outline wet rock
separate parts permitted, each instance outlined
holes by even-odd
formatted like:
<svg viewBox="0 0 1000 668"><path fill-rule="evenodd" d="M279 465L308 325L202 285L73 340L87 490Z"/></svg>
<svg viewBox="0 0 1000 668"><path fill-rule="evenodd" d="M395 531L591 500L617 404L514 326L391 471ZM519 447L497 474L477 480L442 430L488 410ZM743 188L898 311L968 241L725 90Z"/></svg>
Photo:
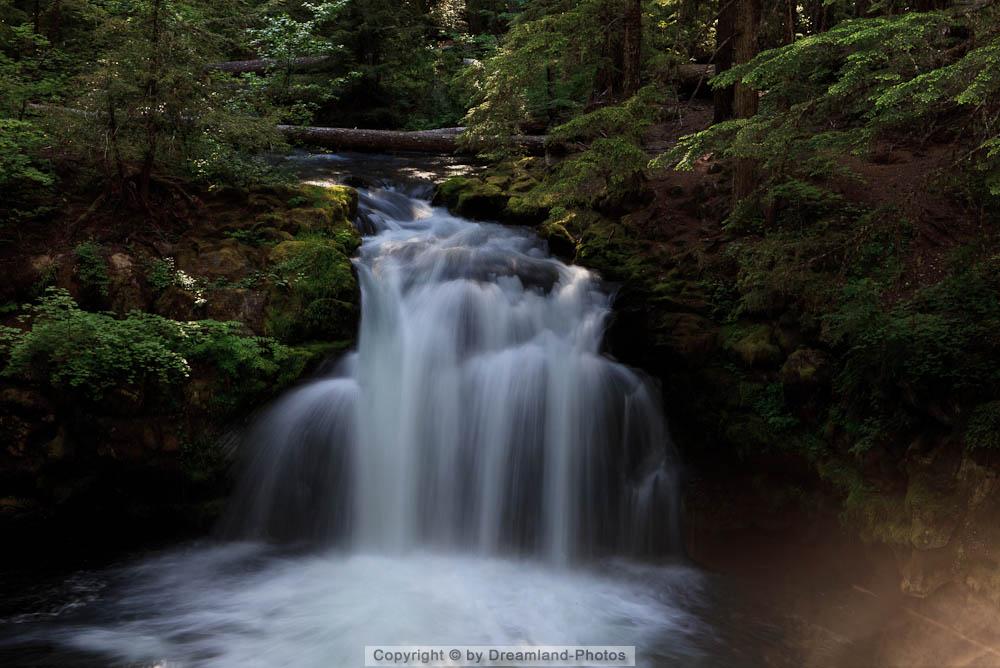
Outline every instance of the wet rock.
<svg viewBox="0 0 1000 668"><path fill-rule="evenodd" d="M194 254L179 254L177 258L178 268L194 277L217 278L238 278L247 274L250 268L251 263L244 250L237 244L227 244L223 242L214 248Z"/></svg>
<svg viewBox="0 0 1000 668"><path fill-rule="evenodd" d="M120 313L126 313L133 310L147 310L149 301L140 281L140 273L137 269L134 259L128 254L118 252L110 255L108 262L109 270L109 300L113 310Z"/></svg>
<svg viewBox="0 0 1000 668"><path fill-rule="evenodd" d="M196 292L177 286L168 286L156 301L154 307L156 313L168 318L181 321L200 320L204 312L202 298Z"/></svg>
<svg viewBox="0 0 1000 668"><path fill-rule="evenodd" d="M241 322L254 332L259 334L263 332L265 315L266 295L258 291L242 288L222 288L212 291L207 295L204 310L205 317L216 320Z"/></svg>
<svg viewBox="0 0 1000 668"><path fill-rule="evenodd" d="M0 471L9 470L35 471L42 465L47 455L45 444L53 438L57 431L55 409L51 402L41 393L32 389L17 387L3 387L0 393Z"/></svg>

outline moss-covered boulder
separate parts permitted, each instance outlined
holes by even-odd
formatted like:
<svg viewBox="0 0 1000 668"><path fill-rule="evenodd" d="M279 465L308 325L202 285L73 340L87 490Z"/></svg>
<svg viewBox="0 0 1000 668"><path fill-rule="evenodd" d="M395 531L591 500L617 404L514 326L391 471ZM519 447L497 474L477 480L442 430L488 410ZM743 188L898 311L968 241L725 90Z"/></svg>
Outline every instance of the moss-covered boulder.
<svg viewBox="0 0 1000 668"><path fill-rule="evenodd" d="M781 368L781 379L786 386L797 388L822 386L828 383L830 379L828 355L823 351L812 348L801 348L791 353L785 361Z"/></svg>
<svg viewBox="0 0 1000 668"><path fill-rule="evenodd" d="M271 282L269 305L264 329L266 334L284 341L297 342L312 340L342 340L352 338L356 330L359 311L359 290L345 240L318 236L282 242L272 250L269 258Z"/></svg>
<svg viewBox="0 0 1000 668"><path fill-rule="evenodd" d="M346 224L352 222L357 215L358 199L357 191L346 186L328 186L304 185L285 196L285 207L275 208L262 213L255 218L252 228L262 231L275 230L293 235L306 234L334 234Z"/></svg>
<svg viewBox="0 0 1000 668"><path fill-rule="evenodd" d="M775 341L772 327L763 323L754 324L750 323L738 323L724 328L722 335L722 347L732 358L748 368L771 367L779 365L784 358L780 348Z"/></svg>
<svg viewBox="0 0 1000 668"><path fill-rule="evenodd" d="M494 183L488 183L474 177L453 177L440 186L435 202L446 205L454 214L468 218L482 220L499 220L506 209L509 199L508 194L500 187Z"/></svg>
<svg viewBox="0 0 1000 668"><path fill-rule="evenodd" d="M552 198L539 191L539 178L543 165L535 158L525 158L515 161L508 161L491 168L487 175L451 177L439 186L434 199L434 204L446 206L457 215L478 220L493 220L510 224L535 225L545 220L552 205Z"/></svg>

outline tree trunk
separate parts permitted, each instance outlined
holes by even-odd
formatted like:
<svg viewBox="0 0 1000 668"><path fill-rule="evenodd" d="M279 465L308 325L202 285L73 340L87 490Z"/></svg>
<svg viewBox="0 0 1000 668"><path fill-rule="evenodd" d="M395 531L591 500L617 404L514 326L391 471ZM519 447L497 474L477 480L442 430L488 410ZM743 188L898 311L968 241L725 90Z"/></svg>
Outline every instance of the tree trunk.
<svg viewBox="0 0 1000 668"><path fill-rule="evenodd" d="M50 33L49 36L50 41L55 44L61 42L62 18L62 4L61 0L56 0L53 4L51 11Z"/></svg>
<svg viewBox="0 0 1000 668"><path fill-rule="evenodd" d="M608 16L606 3L602 3L602 10L600 20L605 26L603 33L603 40L597 60L597 67L590 97L590 105L597 105L605 101L609 97L613 97L617 89L615 71L615 44L614 27L616 16Z"/></svg>
<svg viewBox="0 0 1000 668"><path fill-rule="evenodd" d="M732 67L734 60L734 39L736 8L736 3L742 0L721 0L721 6L717 17L716 34L716 46L713 59L716 73L724 72ZM713 95L714 101L714 115L713 122L717 123L733 118L733 101L734 91L732 86L721 88L716 88Z"/></svg>
<svg viewBox="0 0 1000 668"><path fill-rule="evenodd" d="M152 172L156 156L159 132L157 113L159 105L160 45L160 22L161 0L153 0L151 21L150 42L151 55L150 60L150 71L145 94L147 111L146 126L146 144L141 168L139 176L139 192L141 200L145 205L149 200L150 185Z"/></svg>
<svg viewBox="0 0 1000 668"><path fill-rule="evenodd" d="M786 0L785 33L785 44L790 44L795 41L797 30L797 0Z"/></svg>
<svg viewBox="0 0 1000 668"><path fill-rule="evenodd" d="M626 98L634 96L641 86L642 27L642 0L628 0L624 20L623 55L623 74L622 95Z"/></svg>
<svg viewBox="0 0 1000 668"><path fill-rule="evenodd" d="M734 56L736 64L742 64L747 62L758 54L758 31L760 16L760 0L737 0L734 45ZM756 188L756 170L754 161L747 159L737 159L735 166L733 187L734 199L738 201L750 195ZM734 113L737 118L750 118L758 112L758 91L738 82L734 88Z"/></svg>

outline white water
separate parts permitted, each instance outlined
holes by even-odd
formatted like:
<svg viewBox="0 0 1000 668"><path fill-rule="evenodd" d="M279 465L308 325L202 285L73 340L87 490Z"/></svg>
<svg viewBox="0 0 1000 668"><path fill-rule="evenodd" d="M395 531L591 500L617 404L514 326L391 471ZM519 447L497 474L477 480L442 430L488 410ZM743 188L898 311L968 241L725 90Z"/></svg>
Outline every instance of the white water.
<svg viewBox="0 0 1000 668"><path fill-rule="evenodd" d="M292 391L261 416L242 447L250 455L224 529L239 542L174 552L113 573L90 613L40 630L26 628L21 640L49 643L120 662L190 666L358 666L366 644L635 644L640 665L693 665L704 629L689 609L698 599L697 575L687 568L643 565L600 555L669 554L677 545L675 474L657 393L641 376L599 354L610 310L610 298L593 274L548 257L541 242L524 231L462 220L397 192L375 190L364 194L367 236L357 262L364 297L359 349L342 360L335 372Z"/></svg>
<svg viewBox="0 0 1000 668"><path fill-rule="evenodd" d="M519 229L469 222L389 189L363 192L364 220L377 233L365 239L357 264L364 299L359 349L344 360L335 375L306 385L273 406L250 435L249 449L255 452L230 517L230 532L241 537L343 541L354 548L402 551L421 545L473 548L492 555L512 548L560 563L601 551L661 551L676 544L676 493L667 435L655 390L635 372L600 355L601 340L610 311L610 299L593 273L549 257L536 237Z"/></svg>
<svg viewBox="0 0 1000 668"><path fill-rule="evenodd" d="M704 628L678 606L696 601L699 595L693 574L686 569L639 568L625 564L608 564L606 571L583 571L551 568L533 561L415 552L404 557L366 553L281 554L254 544L233 544L172 554L146 562L119 575L121 582L106 592L101 622L57 629L47 640L132 665L248 667L356 668L363 665L364 645L393 644L636 644L641 665L691 666L701 657L696 645Z"/></svg>

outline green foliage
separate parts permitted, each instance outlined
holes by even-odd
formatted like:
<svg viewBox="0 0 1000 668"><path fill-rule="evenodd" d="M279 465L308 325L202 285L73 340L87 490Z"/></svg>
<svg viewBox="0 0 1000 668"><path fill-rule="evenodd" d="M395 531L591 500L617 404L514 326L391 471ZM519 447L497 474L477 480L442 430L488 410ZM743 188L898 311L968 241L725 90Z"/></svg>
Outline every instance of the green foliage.
<svg viewBox="0 0 1000 668"><path fill-rule="evenodd" d="M184 325L148 314L134 313L121 320L105 314L93 313L81 310L66 291L50 288L38 305L31 307L32 329L14 334L9 331L1 335L10 357L2 374L28 380L71 392L88 399L99 400L111 390L120 387L147 389L155 393L162 393L183 382L190 375L190 367L182 352L182 341L185 335Z"/></svg>
<svg viewBox="0 0 1000 668"><path fill-rule="evenodd" d="M346 0L318 4L304 3L303 8L310 14L308 19L300 20L283 12L263 17L261 27L246 30L251 44L262 57L271 59L274 63L259 87L254 75L244 76L244 82L250 89L265 92L278 104L285 108L281 114L283 122L309 125L317 109L334 98L347 79L339 78L319 84L301 76L294 77L294 61L298 58L314 56L330 56L337 49L328 38L320 37L321 27L334 21L346 4Z"/></svg>
<svg viewBox="0 0 1000 668"><path fill-rule="evenodd" d="M182 324L185 336L181 350L194 367L204 367L215 376L215 391L211 394L210 407L226 414L238 412L270 396L291 383L301 375L306 356L272 338L248 336L243 333L243 327L240 323L207 320Z"/></svg>
<svg viewBox="0 0 1000 668"><path fill-rule="evenodd" d="M596 206L601 208L618 209L640 200L645 181L645 173L649 160L642 146L643 133L658 117L662 95L654 86L647 86L620 105L605 107L577 117L551 131L551 142L588 142L586 147L567 158L530 193L529 197L545 202L550 207Z"/></svg>
<svg viewBox="0 0 1000 668"><path fill-rule="evenodd" d="M959 402L997 392L1000 376L994 361L1000 349L995 333L1000 325L1000 302L995 267L989 262L969 263L967 258L950 277L888 307L877 284L869 279L850 281L845 289L843 305L824 319L824 338L843 355L843 363L835 381L837 392L846 405L840 421L859 437L859 450L886 441L888 435L915 424L935 401Z"/></svg>
<svg viewBox="0 0 1000 668"><path fill-rule="evenodd" d="M584 151L575 155L561 163L552 177L539 187L539 195L551 195L555 203L562 206L587 205L613 208L622 206L640 194L644 180L643 171L649 159L641 148L626 139L617 137L597 139Z"/></svg>
<svg viewBox="0 0 1000 668"><path fill-rule="evenodd" d="M29 23L0 28L0 36L3 40L0 50L0 115L20 119L24 118L29 103L53 99L58 95L64 83L65 73L57 70L57 66L65 66L63 54L52 48L49 41L44 35L38 34Z"/></svg>
<svg viewBox="0 0 1000 668"><path fill-rule="evenodd" d="M4 194L0 201L0 230L8 223L15 223L36 218L50 209L51 188L55 182L47 161L40 156L48 141L48 136L31 122L0 118L0 190Z"/></svg>
<svg viewBox="0 0 1000 668"><path fill-rule="evenodd" d="M762 167L761 189L772 198L781 197L780 188L790 179L819 189L821 180L848 174L841 165L846 153L866 150L876 138L899 131L912 133L915 127L935 128L936 120L947 118L954 136L976 147L965 166L987 184L983 192L996 188L997 177L995 142L1000 86L1000 38L993 22L953 16L946 12L905 12L895 15L843 21L824 32L809 35L780 48L765 51L752 60L714 77L712 87L723 87L739 82L764 92L756 117L722 123L685 138L655 164L690 169L698 158L709 153L758 161ZM955 37L963 33L960 28L975 35L975 39ZM986 8L983 16L996 16L996 11Z"/></svg>
<svg viewBox="0 0 1000 668"><path fill-rule="evenodd" d="M94 296L107 298L110 281L107 264L102 246L94 241L88 241L80 244L74 249L76 260L76 274L81 285L85 291Z"/></svg>
<svg viewBox="0 0 1000 668"><path fill-rule="evenodd" d="M335 105L328 105L325 113L339 125L374 127L401 127L416 129L457 125L464 111L459 94L451 81L463 65L463 59L477 57L482 53L481 41L468 32L464 21L454 20L456 12L449 2L424 3L413 0L352 0L339 16L330 38L332 42L343 47L338 56L337 75L343 78L342 91Z"/></svg>
<svg viewBox="0 0 1000 668"><path fill-rule="evenodd" d="M291 382L300 374L306 357L272 339L246 336L239 323L210 321L178 322L147 313L133 312L123 318L81 310L66 291L51 287L37 305L29 307L31 329L4 328L0 333L0 352L8 356L2 374L58 389L89 401L100 401L116 389L139 393L145 403L154 404L175 398L190 376L198 370L212 378L211 409L229 412L243 408Z"/></svg>
<svg viewBox="0 0 1000 668"><path fill-rule="evenodd" d="M174 260L171 258L153 258L148 263L146 269L146 278L149 285L157 291L162 291L176 282L176 269Z"/></svg>
<svg viewBox="0 0 1000 668"><path fill-rule="evenodd" d="M641 143L644 133L658 118L663 96L662 91L654 86L645 86L635 95L619 105L607 106L576 117L563 124L552 129L550 136L552 141L572 142L591 141L602 138L617 137L637 145Z"/></svg>
<svg viewBox="0 0 1000 668"><path fill-rule="evenodd" d="M556 1L538 3L516 18L495 54L470 68L465 77L472 99L471 107L465 119L467 129L464 139L485 152L508 151L507 138L521 132L524 125L537 121L550 125L568 120L570 115L580 109L599 86L598 74L609 71L611 54L606 51L610 38L606 27L616 24L614 18L621 7L611 0L583 0L579 2Z"/></svg>
<svg viewBox="0 0 1000 668"><path fill-rule="evenodd" d="M206 74L206 66L219 58L220 36L209 29L218 9L210 3L175 0L134 0L101 7L94 41L100 52L95 62L75 83L69 104L88 113L82 114L60 114L50 122L63 138L67 150L126 180L138 174L140 188L146 190L152 169L212 184L223 182L239 185L258 179L268 169L259 154L283 144L275 129L276 115L264 96L250 95L224 73Z"/></svg>

